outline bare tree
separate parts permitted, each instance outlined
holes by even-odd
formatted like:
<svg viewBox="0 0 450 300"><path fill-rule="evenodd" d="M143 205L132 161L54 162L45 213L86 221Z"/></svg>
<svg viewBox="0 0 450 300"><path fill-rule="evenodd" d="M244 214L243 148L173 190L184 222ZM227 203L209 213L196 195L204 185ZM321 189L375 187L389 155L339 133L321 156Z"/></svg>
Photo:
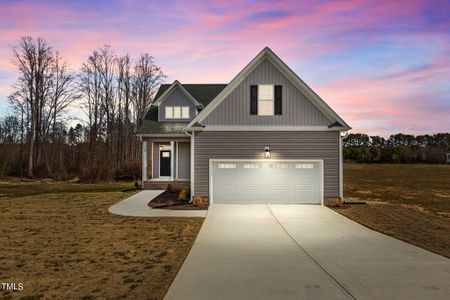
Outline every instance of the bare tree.
<svg viewBox="0 0 450 300"><path fill-rule="evenodd" d="M95 151L96 145L100 135L102 118L101 113L101 98L100 77L97 66L100 60L98 52L94 51L83 65L81 69L80 80L79 85L84 109L88 118L89 136L89 149L87 159L87 163L91 162L96 159L93 156Z"/></svg>
<svg viewBox="0 0 450 300"><path fill-rule="evenodd" d="M132 128L131 127L132 122L130 118L131 114L131 86L132 82L131 67L131 60L128 54L124 55L117 60L118 81L117 85L118 111L118 137L117 141L118 157L118 167L120 168L121 161L128 158L130 138Z"/></svg>
<svg viewBox="0 0 450 300"><path fill-rule="evenodd" d="M106 147L107 159L111 159L113 150L112 146L114 137L115 123L115 117L117 108L116 103L116 99L114 91L115 87L116 55L108 44L97 50L100 56L100 63L97 67L100 75L100 83L102 94L102 106L105 114L106 130Z"/></svg>
<svg viewBox="0 0 450 300"><path fill-rule="evenodd" d="M158 87L163 81L166 76L162 72L161 68L154 63L154 58L146 53L140 55L139 59L136 61L135 68L133 86L133 99L137 126L139 127L144 119L146 113L150 106Z"/></svg>
<svg viewBox="0 0 450 300"><path fill-rule="evenodd" d="M75 81L75 76L68 68L68 64L64 62L58 51L55 51L53 58L53 62L51 71L52 73L52 77L48 95L48 109L46 114L45 125L43 132L45 137L49 137L49 131L51 127L51 138L52 142L51 144L50 159L46 155L46 164L49 171L52 169L51 162L54 162L55 148L56 139L55 135L57 130L56 129L57 122L63 123L61 119L63 117L64 113L75 100L79 97L76 90Z"/></svg>
<svg viewBox="0 0 450 300"><path fill-rule="evenodd" d="M34 39L30 37L21 37L19 46L13 49L13 62L18 68L20 74L18 80L15 85L16 90L10 98L14 103L20 103L18 107L26 108L29 119L28 138L28 176L33 177L34 162L39 157L39 143L42 126L42 119L46 97L49 87L49 81L51 77L51 66L53 59L52 49L43 38Z"/></svg>
<svg viewBox="0 0 450 300"><path fill-rule="evenodd" d="M137 60L132 60L129 55L117 56L109 45L95 49L83 64L77 77L71 70L58 51L53 50L42 38L24 37L13 51L13 62L18 67L20 75L8 99L17 117L12 122L4 122L4 128L0 128L0 147L12 139L8 129L14 129L14 150L10 151L17 163L16 165L3 165L12 169L18 165L20 170L27 170L28 176L52 176L60 179L71 172L79 172L80 176L89 177L91 181L103 178L111 178L119 170L138 170L139 149L140 143L133 133L142 122L155 94L157 88L163 81L165 77L159 66L155 65L153 58L147 54L140 55ZM68 111L78 97L87 116L87 125L68 128L64 118ZM2 147L7 150L13 148Z"/></svg>

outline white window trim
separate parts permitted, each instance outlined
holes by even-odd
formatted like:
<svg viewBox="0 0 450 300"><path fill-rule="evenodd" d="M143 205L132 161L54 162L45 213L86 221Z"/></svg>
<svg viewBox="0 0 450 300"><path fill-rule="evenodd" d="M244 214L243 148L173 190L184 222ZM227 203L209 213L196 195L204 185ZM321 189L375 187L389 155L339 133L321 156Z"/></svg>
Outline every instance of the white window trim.
<svg viewBox="0 0 450 300"><path fill-rule="evenodd" d="M165 109L165 116L164 114L165 119L172 119L174 118L173 111L173 107L171 106L166 106ZM169 115L170 112L170 117Z"/></svg>
<svg viewBox="0 0 450 300"><path fill-rule="evenodd" d="M184 119L189 119L190 117L190 107L188 106L182 106L181 109L181 118ZM185 113L187 113L187 116L185 116Z"/></svg>
<svg viewBox="0 0 450 300"><path fill-rule="evenodd" d="M181 107L179 106L173 106L173 118L176 119L181 119Z"/></svg>
<svg viewBox="0 0 450 300"><path fill-rule="evenodd" d="M258 85L258 97L257 101L258 105L258 116L274 116L275 111L274 113L275 99L275 86L270 84L260 84L262 85ZM272 98L270 99L262 99L260 98L261 94L260 89L262 87L266 87L268 86L272 87ZM261 114L261 111L260 102L270 102L272 103L271 107L272 109L271 114Z"/></svg>
<svg viewBox="0 0 450 300"><path fill-rule="evenodd" d="M188 106L165 106L165 114L164 118L167 119L182 120L180 119L188 120L190 117L190 107ZM184 117L183 114L183 110L184 112L186 108L187 110L187 117ZM178 110L179 110L179 117L176 117L175 115L175 111ZM167 113L169 111L171 111L171 116L169 117Z"/></svg>

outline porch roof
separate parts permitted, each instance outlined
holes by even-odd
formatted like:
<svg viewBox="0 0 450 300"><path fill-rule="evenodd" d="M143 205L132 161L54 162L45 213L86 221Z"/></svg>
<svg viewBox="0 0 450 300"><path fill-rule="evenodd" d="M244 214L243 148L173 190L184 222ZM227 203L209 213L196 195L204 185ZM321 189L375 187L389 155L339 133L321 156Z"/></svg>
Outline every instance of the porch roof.
<svg viewBox="0 0 450 300"><path fill-rule="evenodd" d="M136 133L137 134L185 134L184 130L186 127L187 123L185 122L160 122L149 120L143 120L142 124L138 129Z"/></svg>

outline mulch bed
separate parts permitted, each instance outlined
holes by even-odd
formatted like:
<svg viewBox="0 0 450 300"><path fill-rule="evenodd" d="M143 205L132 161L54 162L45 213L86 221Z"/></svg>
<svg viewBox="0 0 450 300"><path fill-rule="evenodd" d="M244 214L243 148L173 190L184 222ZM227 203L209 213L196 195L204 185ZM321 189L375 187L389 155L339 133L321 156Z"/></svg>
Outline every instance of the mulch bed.
<svg viewBox="0 0 450 300"><path fill-rule="evenodd" d="M175 190L169 189L158 196L149 202L148 206L154 209L158 209L181 210L204 210L208 209L208 204L204 204L199 206L183 201L178 200L179 190Z"/></svg>

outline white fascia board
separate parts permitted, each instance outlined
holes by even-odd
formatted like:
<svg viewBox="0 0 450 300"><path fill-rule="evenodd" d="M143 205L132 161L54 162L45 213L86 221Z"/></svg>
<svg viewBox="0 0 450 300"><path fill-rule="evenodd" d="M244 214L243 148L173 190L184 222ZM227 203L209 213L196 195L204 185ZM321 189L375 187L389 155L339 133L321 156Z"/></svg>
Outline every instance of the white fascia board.
<svg viewBox="0 0 450 300"><path fill-rule="evenodd" d="M178 137L189 137L188 135L184 134L136 134L136 136L143 137L165 137L169 138Z"/></svg>
<svg viewBox="0 0 450 300"><path fill-rule="evenodd" d="M202 131L204 130L204 127L186 127L185 130L187 132Z"/></svg>
<svg viewBox="0 0 450 300"><path fill-rule="evenodd" d="M154 102L153 105L159 106L161 102L163 102L172 91L175 88L176 84L177 81L174 81L170 87Z"/></svg>
<svg viewBox="0 0 450 300"><path fill-rule="evenodd" d="M273 126L256 126L252 125L248 126L230 126L212 125L208 125L201 129L204 131L340 131L344 130L340 127L334 127L330 128L327 126L279 126L281 125Z"/></svg>
<svg viewBox="0 0 450 300"><path fill-rule="evenodd" d="M325 115L332 120L338 122L343 125L344 128L348 130L352 128L333 110L320 96L319 96L291 69L274 53L269 49L270 53L267 57L270 62L284 75L288 78L291 83L295 86Z"/></svg>
<svg viewBox="0 0 450 300"><path fill-rule="evenodd" d="M160 97L155 103L154 101L154 105L159 106L164 102L175 88L178 87L195 106L197 106L202 105L184 88L178 80L175 80L172 84Z"/></svg>
<svg viewBox="0 0 450 300"><path fill-rule="evenodd" d="M284 75L323 113L332 121L336 121L343 125L343 130L348 130L352 128L330 108L324 101L291 70L273 51L266 47L232 80L222 92L217 95L211 103L207 106L188 124L188 128L197 122L201 122L237 87L261 62L266 58Z"/></svg>
<svg viewBox="0 0 450 300"><path fill-rule="evenodd" d="M252 72L257 65L262 62L262 58L264 57L267 48L265 48L248 64L237 74L234 78L205 108L188 124L188 128L192 126L197 122L199 122L203 120L232 92L237 86L240 83Z"/></svg>

